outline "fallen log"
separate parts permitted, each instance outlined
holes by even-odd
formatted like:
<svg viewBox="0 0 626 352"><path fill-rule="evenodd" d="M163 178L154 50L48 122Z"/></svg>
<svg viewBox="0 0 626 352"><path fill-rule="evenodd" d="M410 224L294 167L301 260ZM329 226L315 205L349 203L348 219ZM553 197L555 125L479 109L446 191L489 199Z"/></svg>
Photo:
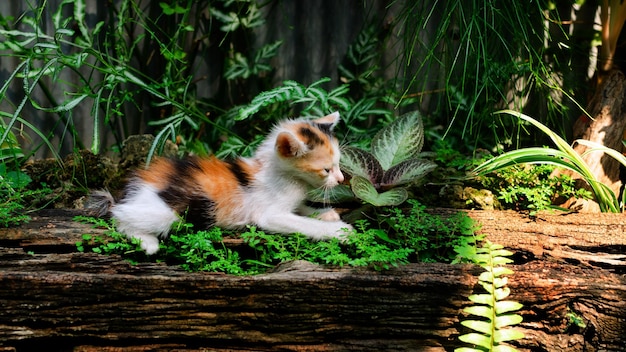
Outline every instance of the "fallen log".
<svg viewBox="0 0 626 352"><path fill-rule="evenodd" d="M67 214L58 213L51 217L34 217L29 230L0 230L0 350L105 350L128 351L162 350L271 351L355 350L364 351L450 351L463 345L456 337L466 331L459 323L465 317L461 310L471 303L466 298L478 289L476 277L481 270L471 265L413 264L382 272L363 268L326 268L303 262L286 263L263 275L242 277L211 273L188 273L178 267L155 263L130 264L119 257L77 252L69 249L82 233L94 230L69 220ZM513 299L525 305L520 313L525 319L518 327L527 336L513 344L521 351L626 351L626 278L622 259L588 260L599 253L611 254L625 245L622 231L615 231L615 226L624 224L623 215L609 214L599 219L587 216L546 214L532 218L512 212L469 212L470 216L478 220L490 240L522 253L509 281ZM567 247L586 254L583 260L571 257L568 251L555 251ZM440 209L434 211L444 214L451 211Z"/></svg>

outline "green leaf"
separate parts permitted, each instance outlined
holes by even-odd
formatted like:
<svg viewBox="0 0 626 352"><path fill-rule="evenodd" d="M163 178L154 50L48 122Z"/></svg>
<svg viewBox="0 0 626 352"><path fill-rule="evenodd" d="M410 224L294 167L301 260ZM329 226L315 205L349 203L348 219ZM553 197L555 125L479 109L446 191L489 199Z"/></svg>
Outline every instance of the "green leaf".
<svg viewBox="0 0 626 352"><path fill-rule="evenodd" d="M490 336L493 332L493 327L491 323L486 321L474 320L465 320L460 323L464 326Z"/></svg>
<svg viewBox="0 0 626 352"><path fill-rule="evenodd" d="M459 336L459 339L464 342L472 344L483 347L489 350L491 347L491 342L490 337L486 336L476 333L471 333Z"/></svg>
<svg viewBox="0 0 626 352"><path fill-rule="evenodd" d="M381 188L389 187L393 187L415 182L421 179L436 168L437 166L434 162L423 159L408 159L390 168L385 172L381 182Z"/></svg>
<svg viewBox="0 0 626 352"><path fill-rule="evenodd" d="M508 341L516 340L524 338L525 335L522 332L515 329L504 329L502 330L497 330L494 334L494 341L497 343Z"/></svg>
<svg viewBox="0 0 626 352"><path fill-rule="evenodd" d="M498 301L500 302L496 302L495 309L497 315L504 313L518 310L522 308L523 306L522 304L514 301Z"/></svg>
<svg viewBox="0 0 626 352"><path fill-rule="evenodd" d="M493 305L494 299L492 295L490 294L473 294L468 297L469 300L475 303L480 304L491 306Z"/></svg>
<svg viewBox="0 0 626 352"><path fill-rule="evenodd" d="M383 170L379 163L371 153L361 149L347 146L343 146L341 150L340 166L342 170L353 177L358 176L368 179L373 184L378 184L381 180L383 176Z"/></svg>
<svg viewBox="0 0 626 352"><path fill-rule="evenodd" d="M510 288L506 287L501 287L503 288L499 288L494 291L495 300L498 301L500 301L510 295Z"/></svg>
<svg viewBox="0 0 626 352"><path fill-rule="evenodd" d="M496 329L500 329L507 326L516 325L522 322L523 320L522 316L517 314L506 314L508 315L504 315L496 316L495 321L495 327Z"/></svg>
<svg viewBox="0 0 626 352"><path fill-rule="evenodd" d="M489 319L493 318L493 309L487 306L472 306L464 308L464 312L482 317Z"/></svg>
<svg viewBox="0 0 626 352"><path fill-rule="evenodd" d="M369 180L363 177L355 176L350 181L353 192L358 198L377 207L386 206L393 206L401 204L408 198L408 194L406 190L402 188L397 188L381 193L377 191Z"/></svg>
<svg viewBox="0 0 626 352"><path fill-rule="evenodd" d="M422 148L424 140L424 135L423 124L419 112L415 111L403 115L399 117L393 122L382 129L373 137L371 149L376 158L380 163L384 170L387 170L403 161L417 157Z"/></svg>
<svg viewBox="0 0 626 352"><path fill-rule="evenodd" d="M497 345L499 346L494 346L491 352L518 352L518 350L510 346L506 345Z"/></svg>

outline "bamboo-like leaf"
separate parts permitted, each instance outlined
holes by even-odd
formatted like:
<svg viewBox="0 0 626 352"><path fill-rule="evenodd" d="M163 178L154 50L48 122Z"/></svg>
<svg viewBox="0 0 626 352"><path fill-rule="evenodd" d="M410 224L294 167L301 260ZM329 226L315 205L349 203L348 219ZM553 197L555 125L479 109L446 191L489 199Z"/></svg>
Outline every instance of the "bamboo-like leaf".
<svg viewBox="0 0 626 352"><path fill-rule="evenodd" d="M419 112L415 111L400 116L396 120L379 131L372 140L372 144L371 149L376 158L380 163L384 170L390 169L391 167L409 159L416 158L421 150L424 142L424 135L423 124Z"/></svg>
<svg viewBox="0 0 626 352"><path fill-rule="evenodd" d="M495 305L495 311L497 315L521 309L524 306L518 302L512 301L497 301Z"/></svg>
<svg viewBox="0 0 626 352"><path fill-rule="evenodd" d="M459 336L459 339L464 342L472 344L486 348L488 350L490 350L492 346L491 345L491 341L490 337L486 336L476 333L471 333Z"/></svg>
<svg viewBox="0 0 626 352"><path fill-rule="evenodd" d="M393 187L415 182L419 180L435 169L437 166L433 161L422 159L408 159L390 168L385 172L381 182L381 188Z"/></svg>
<svg viewBox="0 0 626 352"><path fill-rule="evenodd" d="M474 330L482 333L489 336L493 334L493 327L491 323L486 321L476 320L465 320L461 322L462 325Z"/></svg>
<svg viewBox="0 0 626 352"><path fill-rule="evenodd" d="M574 141L591 149L586 150L582 155L584 156L590 153L597 152L602 152L607 154L615 159L623 165L626 166L626 157L621 152L611 148L605 146L598 143L581 139Z"/></svg>
<svg viewBox="0 0 626 352"><path fill-rule="evenodd" d="M523 319L521 315L515 314L506 314L508 315L504 315L496 316L495 320L495 324L494 324L496 329L500 329L507 326L516 325L522 322Z"/></svg>
<svg viewBox="0 0 626 352"><path fill-rule="evenodd" d="M521 331L515 329L509 328L511 329L507 329L497 330L494 334L494 341L497 343L521 339L525 336Z"/></svg>
<svg viewBox="0 0 626 352"><path fill-rule="evenodd" d="M402 188L397 188L381 193L379 193L368 179L359 176L355 176L350 181L354 194L360 199L377 207L384 206L392 206L401 204L408 198L408 194L406 190Z"/></svg>
<svg viewBox="0 0 626 352"><path fill-rule="evenodd" d="M379 184L383 176L383 170L380 164L372 154L364 150L357 148L345 146L341 148L340 168L351 176L359 176L368 179L373 184Z"/></svg>

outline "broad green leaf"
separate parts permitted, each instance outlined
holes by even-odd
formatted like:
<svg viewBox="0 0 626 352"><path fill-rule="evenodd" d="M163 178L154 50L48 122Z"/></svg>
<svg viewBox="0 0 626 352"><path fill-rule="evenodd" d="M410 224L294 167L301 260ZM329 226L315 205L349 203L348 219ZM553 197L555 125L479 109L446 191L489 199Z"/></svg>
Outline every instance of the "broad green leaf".
<svg viewBox="0 0 626 352"><path fill-rule="evenodd" d="M392 206L401 204L408 198L408 194L406 190L402 188L397 188L381 193L376 190L369 180L359 176L355 176L350 181L354 194L360 199L377 207L384 206Z"/></svg>
<svg viewBox="0 0 626 352"><path fill-rule="evenodd" d="M506 315L501 315L496 317L495 320L495 327L496 329L500 329L507 326L516 325L522 322L523 320L522 316L517 314L508 314Z"/></svg>
<svg viewBox="0 0 626 352"><path fill-rule="evenodd" d="M497 330L494 335L494 341L497 343L508 341L516 340L524 338L525 335L522 332L515 329L510 328L510 329Z"/></svg>
<svg viewBox="0 0 626 352"><path fill-rule="evenodd" d="M474 320L465 320L460 323L464 326L490 336L493 332L493 328L491 323L486 321Z"/></svg>
<svg viewBox="0 0 626 352"><path fill-rule="evenodd" d="M497 301L495 307L496 314L502 314L508 312L515 311L520 309L524 306L522 304L514 301Z"/></svg>
<svg viewBox="0 0 626 352"><path fill-rule="evenodd" d="M472 344L483 347L489 350L492 347L490 337L485 336L477 333L470 333L463 335L459 336L459 339L464 342Z"/></svg>
<svg viewBox="0 0 626 352"><path fill-rule="evenodd" d="M493 282L494 276L493 278L493 273L490 271L485 271L480 274L478 279L481 281L485 282L489 282L489 283Z"/></svg>
<svg viewBox="0 0 626 352"><path fill-rule="evenodd" d="M311 191L307 194L307 199L314 202L328 204L336 203L340 203L354 200L355 196L350 187L346 185L339 185L329 189L325 190L318 188Z"/></svg>
<svg viewBox="0 0 626 352"><path fill-rule="evenodd" d="M390 168L385 172L381 182L381 186L384 190L385 187L393 187L415 182L421 179L436 168L437 166L434 162L423 159L408 159Z"/></svg>
<svg viewBox="0 0 626 352"><path fill-rule="evenodd" d="M381 180L383 176L383 170L379 163L372 154L364 150L357 148L345 146L341 150L340 166L342 170L352 176L359 176L368 179L373 184L378 184Z"/></svg>
<svg viewBox="0 0 626 352"><path fill-rule="evenodd" d="M494 256L492 260L492 264L495 265L503 265L508 264L513 262L514 261L510 259L505 257L499 256Z"/></svg>
<svg viewBox="0 0 626 352"><path fill-rule="evenodd" d="M472 306L464 308L464 312L475 315L490 319L493 317L493 309L489 307L485 306Z"/></svg>
<svg viewBox="0 0 626 352"><path fill-rule="evenodd" d="M387 170L403 161L417 157L422 148L424 140L424 135L423 124L419 112L415 111L403 115L382 129L373 137L371 149L376 158L380 163L384 170Z"/></svg>
<svg viewBox="0 0 626 352"><path fill-rule="evenodd" d="M500 278L494 278L493 280L493 284L495 288L500 288L506 286L508 282L508 277L502 277Z"/></svg>

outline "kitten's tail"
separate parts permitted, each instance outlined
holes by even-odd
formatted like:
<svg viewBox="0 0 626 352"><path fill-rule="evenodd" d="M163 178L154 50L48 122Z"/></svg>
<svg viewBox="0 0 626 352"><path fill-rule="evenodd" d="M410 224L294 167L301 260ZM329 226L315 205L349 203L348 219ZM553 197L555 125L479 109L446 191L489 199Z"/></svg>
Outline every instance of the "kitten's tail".
<svg viewBox="0 0 626 352"><path fill-rule="evenodd" d="M105 216L109 214L110 210L116 203L114 198L111 193L107 190L98 190L96 191L92 191L85 205L85 209L95 216L100 217Z"/></svg>

